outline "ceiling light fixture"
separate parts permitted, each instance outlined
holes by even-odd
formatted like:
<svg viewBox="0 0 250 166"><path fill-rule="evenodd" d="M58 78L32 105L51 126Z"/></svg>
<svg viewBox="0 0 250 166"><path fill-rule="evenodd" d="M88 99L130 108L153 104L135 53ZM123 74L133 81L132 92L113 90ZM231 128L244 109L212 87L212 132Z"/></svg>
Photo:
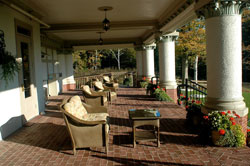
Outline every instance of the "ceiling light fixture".
<svg viewBox="0 0 250 166"><path fill-rule="evenodd" d="M99 41L98 39L99 45L102 45L103 44L103 40L101 36L102 33L105 33L103 32L96 32L100 34Z"/></svg>
<svg viewBox="0 0 250 166"><path fill-rule="evenodd" d="M105 12L105 17L102 23L103 24L103 28L106 32L107 31L110 29L110 22L107 18L107 11L114 9L113 8L109 6L102 6L104 7L99 7L98 9Z"/></svg>

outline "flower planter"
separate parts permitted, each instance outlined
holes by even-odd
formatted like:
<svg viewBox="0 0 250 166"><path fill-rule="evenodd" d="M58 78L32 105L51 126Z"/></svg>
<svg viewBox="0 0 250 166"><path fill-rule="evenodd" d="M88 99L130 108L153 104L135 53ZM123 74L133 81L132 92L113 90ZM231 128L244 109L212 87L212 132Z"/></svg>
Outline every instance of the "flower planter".
<svg viewBox="0 0 250 166"><path fill-rule="evenodd" d="M211 134L212 138L212 140L213 144L219 146L217 143L218 139L219 140L221 136L219 133L219 131L217 131L213 130Z"/></svg>
<svg viewBox="0 0 250 166"><path fill-rule="evenodd" d="M250 137L247 137L246 142L247 140L247 144L250 148Z"/></svg>

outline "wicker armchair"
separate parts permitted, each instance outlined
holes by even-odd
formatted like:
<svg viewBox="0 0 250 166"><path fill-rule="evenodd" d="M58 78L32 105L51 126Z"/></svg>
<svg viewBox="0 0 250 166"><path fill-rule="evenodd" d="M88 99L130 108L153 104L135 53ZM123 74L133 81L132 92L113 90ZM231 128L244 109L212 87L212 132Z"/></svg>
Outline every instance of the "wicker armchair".
<svg viewBox="0 0 250 166"><path fill-rule="evenodd" d="M60 106L60 110L62 111L66 126L70 136L72 143L73 149L73 153L76 154L76 148L95 147L101 147L105 146L106 153L108 153L109 129L107 108L102 106L91 106L81 102L80 96L75 96L71 98L64 99Z"/></svg>
<svg viewBox="0 0 250 166"><path fill-rule="evenodd" d="M115 87L113 88L118 89L119 85L119 84L115 82L110 80L109 76L103 76L103 81L106 86L111 87Z"/></svg>
<svg viewBox="0 0 250 166"><path fill-rule="evenodd" d="M112 105L112 101L114 101L117 97L116 89L113 87L108 87L104 85L103 84L101 81L96 81L93 83L94 89L98 92L107 92L108 94L109 99L108 99L111 103Z"/></svg>
<svg viewBox="0 0 250 166"><path fill-rule="evenodd" d="M89 86L87 85L83 85L82 88L82 90L84 98L85 103L89 104L90 105L96 105L103 106L107 106L108 102L108 94L105 92L98 92L91 90Z"/></svg>

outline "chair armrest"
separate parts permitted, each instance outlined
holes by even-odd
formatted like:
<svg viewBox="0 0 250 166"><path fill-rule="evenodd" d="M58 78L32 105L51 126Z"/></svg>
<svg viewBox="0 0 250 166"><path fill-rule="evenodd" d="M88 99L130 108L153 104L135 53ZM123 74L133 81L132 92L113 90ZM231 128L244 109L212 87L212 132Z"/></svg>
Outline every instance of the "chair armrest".
<svg viewBox="0 0 250 166"><path fill-rule="evenodd" d="M104 90L110 90L112 92L116 92L116 89L113 87L108 87L104 85L103 84Z"/></svg>
<svg viewBox="0 0 250 166"><path fill-rule="evenodd" d="M98 92L91 90L92 95L95 96L102 96L107 97L107 94L104 92Z"/></svg>
<svg viewBox="0 0 250 166"><path fill-rule="evenodd" d="M68 119L69 123L73 124L74 123L80 125L94 125L103 124L107 124L107 120L90 121L84 120L77 118L74 116L70 114L64 110L62 110L63 113L66 118ZM71 122L72 120L73 122L73 123Z"/></svg>

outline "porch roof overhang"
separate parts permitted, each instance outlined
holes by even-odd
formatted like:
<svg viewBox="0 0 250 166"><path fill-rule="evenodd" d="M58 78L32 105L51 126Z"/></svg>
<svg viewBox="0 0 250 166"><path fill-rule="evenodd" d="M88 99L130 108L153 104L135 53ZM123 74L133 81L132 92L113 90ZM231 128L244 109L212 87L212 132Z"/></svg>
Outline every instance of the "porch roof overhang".
<svg viewBox="0 0 250 166"><path fill-rule="evenodd" d="M105 47L110 46L114 44L118 45L129 46L141 44L150 44L154 42L156 37L157 32L161 34L166 34L174 31L191 20L196 17L195 10L210 2L212 0L202 0L198 1L192 0L130 0L123 1L115 0L107 0L103 1L97 0L86 1L78 0L71 1L65 0L44 0L40 1L34 0L0 0L11 7L16 6L38 19L38 23L46 23L41 25L41 33L50 38L62 41L64 47L72 48L74 46L77 48L91 48L95 45L98 45L99 35L95 32L102 31L102 22L105 16L103 11L98 10L99 7L104 6L112 6L113 10L107 12L107 17L111 22L111 28L106 32L101 35L104 42ZM49 28L43 26L48 24Z"/></svg>

